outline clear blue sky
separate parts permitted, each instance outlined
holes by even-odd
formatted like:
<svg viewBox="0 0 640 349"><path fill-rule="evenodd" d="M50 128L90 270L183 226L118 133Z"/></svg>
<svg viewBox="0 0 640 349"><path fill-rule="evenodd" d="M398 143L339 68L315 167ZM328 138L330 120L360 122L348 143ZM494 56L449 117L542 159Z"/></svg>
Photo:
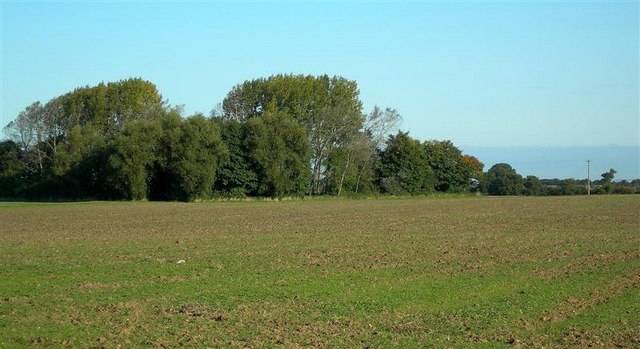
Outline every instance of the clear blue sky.
<svg viewBox="0 0 640 349"><path fill-rule="evenodd" d="M248 79L283 73L340 75L358 82L366 112L375 104L394 107L404 116L403 128L419 139L449 139L461 146L547 146L640 145L639 86L639 2L474 2L413 2L337 2L219 3L204 1L182 3L76 2L27 2L2 0L1 26L2 30L1 122L4 126L32 101L44 101L78 87L137 76L154 82L171 104L184 104L186 113L209 112L234 85Z"/></svg>

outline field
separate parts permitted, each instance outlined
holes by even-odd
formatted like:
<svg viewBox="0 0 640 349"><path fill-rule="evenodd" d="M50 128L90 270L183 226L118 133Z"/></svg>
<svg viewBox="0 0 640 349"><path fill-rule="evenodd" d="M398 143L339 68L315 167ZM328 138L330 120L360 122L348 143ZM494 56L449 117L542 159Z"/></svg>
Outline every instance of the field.
<svg viewBox="0 0 640 349"><path fill-rule="evenodd" d="M518 347L640 347L640 196L616 196L516 198L458 198L202 203L101 202L46 204L0 203L0 347L253 347Z"/></svg>

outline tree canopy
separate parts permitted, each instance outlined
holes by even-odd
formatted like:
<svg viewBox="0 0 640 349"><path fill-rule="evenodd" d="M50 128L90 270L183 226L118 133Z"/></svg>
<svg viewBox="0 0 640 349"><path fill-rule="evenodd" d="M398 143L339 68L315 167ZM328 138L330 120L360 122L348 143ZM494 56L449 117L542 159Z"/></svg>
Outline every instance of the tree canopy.
<svg viewBox="0 0 640 349"><path fill-rule="evenodd" d="M524 183L521 175L520 175L508 164L502 162L491 167L487 173L486 177L487 189L488 193L492 195L522 195L524 188Z"/></svg>

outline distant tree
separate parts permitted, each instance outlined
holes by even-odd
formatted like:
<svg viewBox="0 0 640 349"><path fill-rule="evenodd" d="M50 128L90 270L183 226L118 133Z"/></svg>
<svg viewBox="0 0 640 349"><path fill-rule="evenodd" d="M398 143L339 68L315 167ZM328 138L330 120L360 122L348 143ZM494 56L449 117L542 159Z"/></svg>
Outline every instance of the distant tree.
<svg viewBox="0 0 640 349"><path fill-rule="evenodd" d="M356 82L341 77L290 75L275 75L270 77L248 81L234 87L222 103L224 118L238 120L243 122L256 117L262 117L269 107L274 111L283 111L305 128L311 150L311 175L308 189L310 194L321 194L326 186L323 185L329 166L327 160L333 149L344 146L350 142L362 127L364 118L361 112L362 107Z"/></svg>
<svg viewBox="0 0 640 349"><path fill-rule="evenodd" d="M253 161L246 141L247 135L247 124L234 120L227 120L217 119L220 126L222 140L227 147L228 157L220 163L215 182L214 187L217 193L227 196L240 197L257 194L258 178Z"/></svg>
<svg viewBox="0 0 640 349"><path fill-rule="evenodd" d="M575 179L571 178L567 179L565 179L561 181L560 188L561 194L564 195L576 195L580 193L580 190L577 183Z"/></svg>
<svg viewBox="0 0 640 349"><path fill-rule="evenodd" d="M122 196L128 199L139 200L148 198L149 192L149 186L153 172L159 159L159 153L160 139L163 135L162 126L160 121L153 120L134 120L125 124L122 131L115 140L114 144L115 150L114 154L110 158L110 163L115 172L114 177L114 181Z"/></svg>
<svg viewBox="0 0 640 349"><path fill-rule="evenodd" d="M544 193L544 189L542 184L539 178L535 176L531 175L530 175L525 178L524 183L524 195L531 196L536 196L543 195Z"/></svg>
<svg viewBox="0 0 640 349"><path fill-rule="evenodd" d="M427 160L435 176L436 180L435 189L441 192L462 192L468 187L470 178L467 169L463 165L463 153L449 141L441 141L431 140L423 143L423 148L425 152Z"/></svg>
<svg viewBox="0 0 640 349"><path fill-rule="evenodd" d="M382 149L385 145L388 136L396 132L402 121L402 117L396 109L388 107L383 109L376 105L369 114L367 114L363 127L364 133L368 134L373 144L375 149Z"/></svg>
<svg viewBox="0 0 640 349"><path fill-rule="evenodd" d="M257 167L259 185L257 193L275 198L282 198L289 195L303 195L308 186L309 172L310 148L304 128L295 120L285 112L276 110L272 105L261 118L253 118L248 121L248 130L247 141L251 156Z"/></svg>
<svg viewBox="0 0 640 349"><path fill-rule="evenodd" d="M427 158L419 141L410 137L406 132L398 132L397 134L389 137L385 148L380 155L379 166L380 185L383 191L394 195L403 194L410 194L415 195L428 193L433 191L436 180Z"/></svg>
<svg viewBox="0 0 640 349"><path fill-rule="evenodd" d="M21 152L20 147L13 140L6 140L1 142L0 143L0 197L5 198L15 197L19 195L20 190L23 184L22 174L24 170L24 165L20 160Z"/></svg>
<svg viewBox="0 0 640 349"><path fill-rule="evenodd" d="M348 143L341 147L334 148L327 159L326 179L328 187L327 192L333 194L340 195L345 191L351 193L367 193L373 190L373 182L375 175L375 164L378 157L378 153L375 143L368 132L359 132Z"/></svg>
<svg viewBox="0 0 640 349"><path fill-rule="evenodd" d="M357 194L374 190L373 182L375 177L375 165L378 160L379 153L385 146L385 142L388 136L396 131L403 118L397 110L389 107L383 109L375 105L373 110L367 115L361 131L348 138L346 143L339 147L334 148L328 160L328 172L334 175L330 184L330 188L338 188L331 191L340 196L344 187L349 192Z"/></svg>
<svg viewBox="0 0 640 349"><path fill-rule="evenodd" d="M106 84L101 83L93 87L82 87L59 97L57 102L61 105L62 113L64 117L63 123L68 130L77 125L83 126L92 123L101 135L113 138L117 136L127 122L140 119L148 119L150 115L161 116L153 111L163 104L162 97L153 83L139 78L132 78Z"/></svg>
<svg viewBox="0 0 640 349"><path fill-rule="evenodd" d="M524 189L523 178L508 164L502 162L491 167L488 172L485 179L488 193L492 195L521 195Z"/></svg>
<svg viewBox="0 0 640 349"><path fill-rule="evenodd" d="M601 174L602 180L602 187L607 194L613 193L615 186L613 183L613 179L617 171L612 168L607 172Z"/></svg>
<svg viewBox="0 0 640 349"><path fill-rule="evenodd" d="M108 184L111 169L108 160L111 150L104 137L99 134L91 124L84 127L77 125L70 130L66 140L59 147L53 168L55 174L60 177L65 188L65 196L74 197L109 197L113 195L112 190Z"/></svg>
<svg viewBox="0 0 640 349"><path fill-rule="evenodd" d="M484 164L475 157L470 155L463 155L461 159L461 163L462 171L468 183L468 189L472 191L477 191L481 182L484 177L483 168L484 170Z"/></svg>
<svg viewBox="0 0 640 349"><path fill-rule="evenodd" d="M52 158L55 158L57 154L58 144L64 141L69 131L72 127L69 125L67 117L64 112L62 102L60 97L56 97L45 104L43 108L43 114L42 127L45 134L44 141L49 151L52 155Z"/></svg>
<svg viewBox="0 0 640 349"><path fill-rule="evenodd" d="M216 173L219 163L227 159L227 150L221 138L218 126L214 121L198 114L182 119L179 114L174 112L167 115L162 124L162 136L159 141L158 164L156 168L156 183L165 183L164 190L154 191L154 196L172 200L190 201L200 198L204 198L210 195L216 177Z"/></svg>
<svg viewBox="0 0 640 349"><path fill-rule="evenodd" d="M8 138L18 145L24 155L22 158L27 169L33 172L38 172L42 173L50 164L51 157L49 156L43 143L48 137L46 130L44 119L45 115L45 110L42 104L38 101L33 103L20 112L18 116L5 127L4 131Z"/></svg>

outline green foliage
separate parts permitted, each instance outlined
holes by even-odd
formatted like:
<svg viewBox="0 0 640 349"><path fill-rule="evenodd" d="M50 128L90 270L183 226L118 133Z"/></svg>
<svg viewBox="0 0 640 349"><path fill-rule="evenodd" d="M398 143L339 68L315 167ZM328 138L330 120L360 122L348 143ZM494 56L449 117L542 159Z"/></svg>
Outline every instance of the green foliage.
<svg viewBox="0 0 640 349"><path fill-rule="evenodd" d="M528 175L524 181L524 195L530 196L534 196L543 195L544 193L544 188L539 178L535 176L531 175Z"/></svg>
<svg viewBox="0 0 640 349"><path fill-rule="evenodd" d="M249 120L247 125L248 129L247 140L250 153L257 166L259 185L257 193L275 198L280 198L290 195L303 195L307 188L309 176L309 160L310 150L308 140L304 128L295 120L285 112L269 108L262 117Z"/></svg>
<svg viewBox="0 0 640 349"><path fill-rule="evenodd" d="M311 150L311 175L310 192L316 194L321 194L324 189L322 182L328 174L324 171L328 168L327 160L333 149L343 146L352 140L363 126L364 118L361 111L362 107L356 82L341 77L290 75L275 75L270 77L248 81L234 87L222 103L224 118L233 120L244 121L264 115L268 109L285 112L305 128Z"/></svg>
<svg viewBox="0 0 640 349"><path fill-rule="evenodd" d="M401 116L395 109L375 107L369 114L363 116L357 82L337 76L276 75L243 82L232 89L209 120L200 114L184 119L181 108L167 106L153 83L137 78L83 87L52 99L46 103L34 102L3 129L9 140L0 146L0 196L34 199L53 199L76 198L177 200L188 201L216 196L227 197L333 194L342 195L386 193L400 195L421 195L435 191L448 193L481 191L496 195L570 195L584 192L583 184L569 180L540 180L533 176L524 180L507 164L497 164L485 176L482 163L475 157L463 154L452 142L431 140L421 143L406 133L388 134L397 131ZM593 193L603 193L640 191L638 184L612 182L616 171L611 168L593 188ZM623 190L616 186L633 188Z"/></svg>
<svg viewBox="0 0 640 349"><path fill-rule="evenodd" d="M615 186L612 181L617 171L612 168L607 172L606 172L601 175L602 179L602 187L607 194L610 194L614 192Z"/></svg>
<svg viewBox="0 0 640 349"><path fill-rule="evenodd" d="M84 127L76 126L71 129L65 142L60 145L54 162L53 171L56 175L61 177L62 181L67 188L68 196L82 198L94 196L101 197L110 197L113 193L107 182L112 170L109 165L110 148L107 144L105 138L100 135L93 126L91 123Z"/></svg>
<svg viewBox="0 0 640 349"><path fill-rule="evenodd" d="M470 155L463 155L460 161L460 165L464 174L467 179L467 187L470 191L475 192L480 189L480 184L484 178L483 168L484 170L484 164L475 157Z"/></svg>
<svg viewBox="0 0 640 349"><path fill-rule="evenodd" d="M174 200L189 201L210 196L215 179L217 167L221 159L225 159L227 155L225 147L220 136L218 125L212 120L198 114L183 120L177 113L170 113L165 119L162 126L163 130L162 136L159 142L159 165L156 169L156 175L160 175L162 179L154 179L159 181L167 180L164 192L156 192L153 196Z"/></svg>
<svg viewBox="0 0 640 349"><path fill-rule="evenodd" d="M563 179L560 185L560 190L562 195L576 195L581 194L581 189L578 185L575 179L571 178L567 179Z"/></svg>
<svg viewBox="0 0 640 349"><path fill-rule="evenodd" d="M116 172L116 184L123 196L128 199L138 200L147 198L149 191L149 183L152 171L158 161L159 141L162 135L162 126L160 122L147 120L138 120L128 122L115 140L115 153L110 157L110 161Z"/></svg>
<svg viewBox="0 0 640 349"><path fill-rule="evenodd" d="M223 196L234 197L243 197L249 195L256 195L258 180L254 165L246 142L247 136L247 124L234 120L221 120L218 121L221 132L221 138L227 148L228 153L228 157L220 163L214 187L217 193Z"/></svg>
<svg viewBox="0 0 640 349"><path fill-rule="evenodd" d="M435 185L435 190L442 192L461 192L466 190L468 186L470 177L469 169L464 167L462 152L449 141L438 141L432 140L423 143L423 148L429 165L433 171L436 180Z"/></svg>
<svg viewBox="0 0 640 349"><path fill-rule="evenodd" d="M353 163L356 157L354 150L346 147L340 147L332 150L327 159L327 165L328 167L325 172L325 183L327 187L326 192L337 195L342 195L343 189L347 191L354 191L356 180L357 182L358 168Z"/></svg>
<svg viewBox="0 0 640 349"><path fill-rule="evenodd" d="M504 163L499 163L490 168L486 176L487 191L491 195L522 195L524 188L523 178L508 164Z"/></svg>
<svg viewBox="0 0 640 349"><path fill-rule="evenodd" d="M94 124L100 134L109 137L116 137L128 121L146 118L148 112L153 110L162 103L162 98L155 85L140 78L133 78L105 84L101 83L96 86L79 88L60 97L57 103L61 104L64 116L63 124L68 130L77 125L84 126L90 123Z"/></svg>
<svg viewBox="0 0 640 349"><path fill-rule="evenodd" d="M22 184L22 180L21 175L24 169L24 165L20 160L21 152L20 147L13 141L8 140L0 142L0 197L6 198L9 197L14 197L18 195L19 189Z"/></svg>
<svg viewBox="0 0 640 349"><path fill-rule="evenodd" d="M425 194L433 191L436 180L426 155L419 141L410 137L407 133L399 132L395 135L388 138L386 149L380 154L380 163L379 172L381 189L388 193L396 195L410 194L413 195Z"/></svg>

